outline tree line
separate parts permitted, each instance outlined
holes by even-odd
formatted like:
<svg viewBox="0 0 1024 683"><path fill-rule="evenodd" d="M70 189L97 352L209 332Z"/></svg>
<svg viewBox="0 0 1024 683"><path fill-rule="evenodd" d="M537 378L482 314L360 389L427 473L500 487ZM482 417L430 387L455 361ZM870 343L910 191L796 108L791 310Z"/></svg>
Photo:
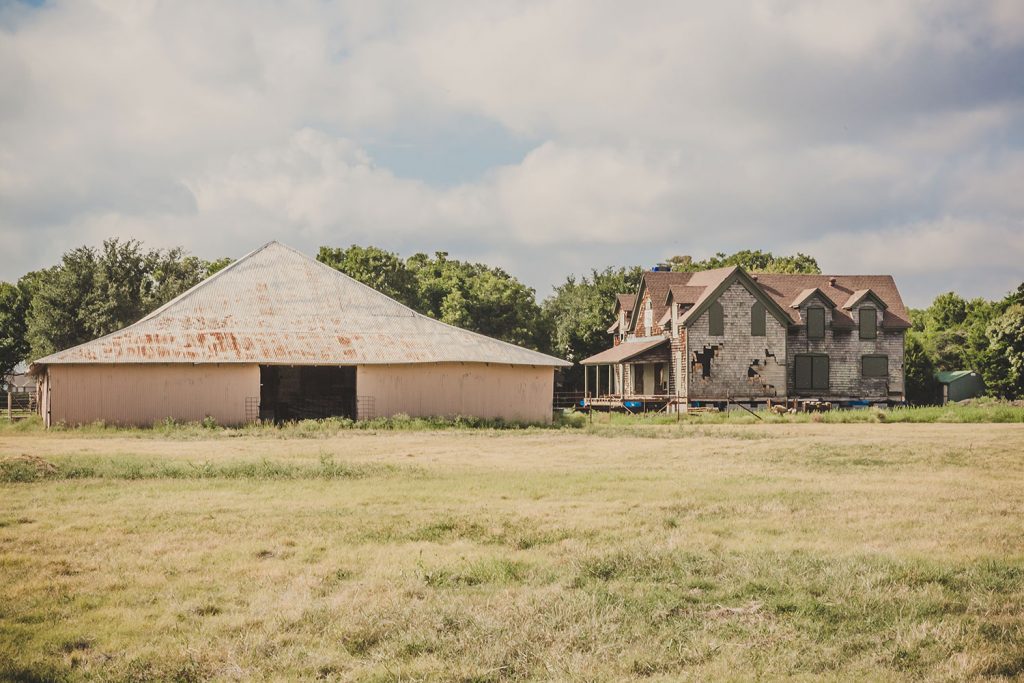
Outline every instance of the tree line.
<svg viewBox="0 0 1024 683"><path fill-rule="evenodd" d="M967 300L953 292L940 294L927 309L910 309L912 329L907 332L905 362L910 399L921 403L938 401L941 396L941 388L935 376L939 370L973 370L983 377L988 395L999 398L1015 400L1024 398L1024 282L1018 288L1001 299L993 301L978 298Z"/></svg>
<svg viewBox="0 0 1024 683"><path fill-rule="evenodd" d="M581 276L571 275L540 303L535 291L501 268L451 258L445 251L406 257L375 247L354 245L347 248L321 247L316 259L434 319L577 362L608 347L615 294L637 291L644 269L638 266L595 269ZM0 374L5 374L22 361L29 361L124 328L231 263L231 259L202 260L181 248L146 250L138 240L110 239L99 248L84 246L66 252L55 266L23 275L16 283L0 283ZM1024 285L1000 301L965 300L953 293L943 294L927 309L911 310L913 328L907 333L906 364L908 398L915 403L935 402L940 395L934 372L945 369L972 369L982 373L991 395L1013 399L1024 396ZM745 250L698 260L685 255L668 258L665 263L675 271L690 272L733 265L757 272L821 273L815 258L807 255L780 256L757 250ZM567 388L581 383L581 367L575 366L562 377Z"/></svg>

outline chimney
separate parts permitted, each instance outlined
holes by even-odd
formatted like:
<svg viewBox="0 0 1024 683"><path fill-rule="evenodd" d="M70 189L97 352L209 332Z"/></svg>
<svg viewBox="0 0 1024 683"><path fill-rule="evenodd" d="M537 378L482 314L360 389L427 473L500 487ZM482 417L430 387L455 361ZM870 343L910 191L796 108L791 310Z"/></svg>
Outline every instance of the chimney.
<svg viewBox="0 0 1024 683"><path fill-rule="evenodd" d="M829 284L832 288L836 286L836 278L834 277L830 277L829 280Z"/></svg>

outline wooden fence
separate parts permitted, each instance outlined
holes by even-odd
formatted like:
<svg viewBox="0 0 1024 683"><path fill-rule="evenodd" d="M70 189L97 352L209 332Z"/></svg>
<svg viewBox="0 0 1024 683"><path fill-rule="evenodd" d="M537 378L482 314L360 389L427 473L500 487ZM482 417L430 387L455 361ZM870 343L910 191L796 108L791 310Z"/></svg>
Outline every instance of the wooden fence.
<svg viewBox="0 0 1024 683"><path fill-rule="evenodd" d="M9 421L27 418L33 415L37 412L37 404L35 392L6 392L6 401L3 403L6 407L6 416Z"/></svg>
<svg viewBox="0 0 1024 683"><path fill-rule="evenodd" d="M580 402L587 396L583 391L577 392L554 392L553 399L553 409L559 410L576 407L580 407Z"/></svg>

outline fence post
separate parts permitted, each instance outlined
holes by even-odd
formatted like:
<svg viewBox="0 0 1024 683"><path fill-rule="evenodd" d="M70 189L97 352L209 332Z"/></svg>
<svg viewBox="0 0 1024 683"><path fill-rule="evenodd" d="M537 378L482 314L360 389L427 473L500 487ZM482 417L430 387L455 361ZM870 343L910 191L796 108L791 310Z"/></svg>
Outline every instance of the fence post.
<svg viewBox="0 0 1024 683"><path fill-rule="evenodd" d="M9 421L13 422L13 397L12 392L8 391L7 394L7 415Z"/></svg>

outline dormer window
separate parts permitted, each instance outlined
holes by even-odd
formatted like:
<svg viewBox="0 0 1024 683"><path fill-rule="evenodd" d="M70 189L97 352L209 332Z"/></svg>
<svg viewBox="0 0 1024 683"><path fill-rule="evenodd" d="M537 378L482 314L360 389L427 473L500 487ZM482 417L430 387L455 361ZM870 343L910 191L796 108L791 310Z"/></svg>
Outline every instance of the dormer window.
<svg viewBox="0 0 1024 683"><path fill-rule="evenodd" d="M821 307L811 307L806 310L807 339L823 339L825 336L825 310Z"/></svg>
<svg viewBox="0 0 1024 683"><path fill-rule="evenodd" d="M861 339L875 339L877 336L877 312L875 308L871 307L862 307L859 311L859 335Z"/></svg>

